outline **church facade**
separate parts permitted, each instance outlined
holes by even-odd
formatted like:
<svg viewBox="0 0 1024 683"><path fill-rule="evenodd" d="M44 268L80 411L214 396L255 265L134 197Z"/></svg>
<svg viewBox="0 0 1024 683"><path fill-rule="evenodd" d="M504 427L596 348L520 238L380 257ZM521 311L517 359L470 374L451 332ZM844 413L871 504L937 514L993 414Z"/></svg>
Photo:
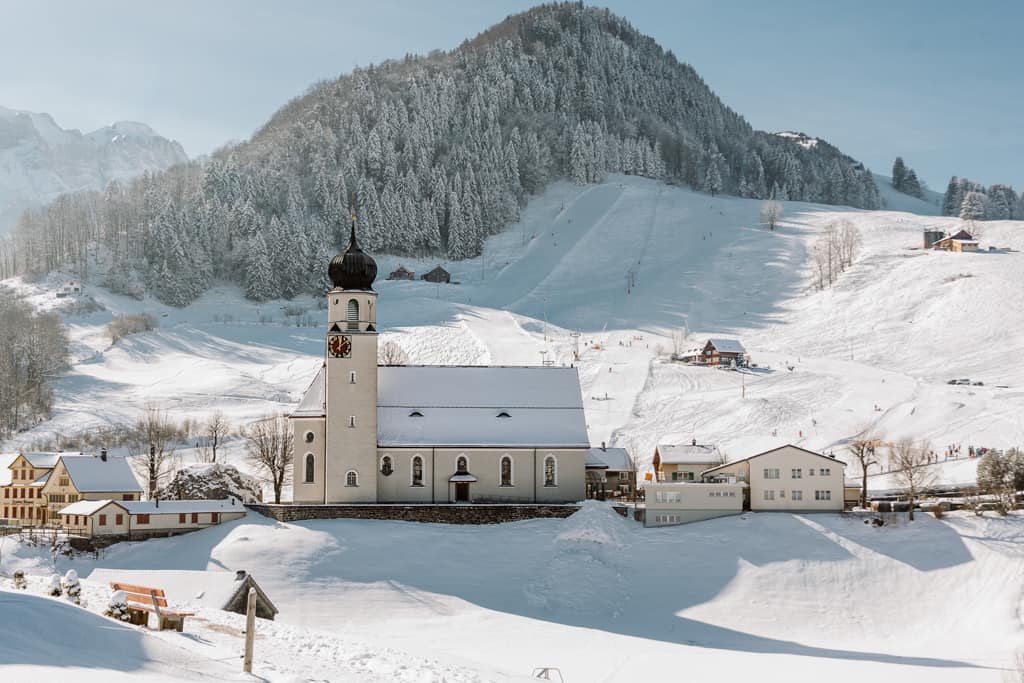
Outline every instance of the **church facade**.
<svg viewBox="0 0 1024 683"><path fill-rule="evenodd" d="M293 470L293 501L300 504L361 503L555 503L580 501L585 497L585 459L589 444L578 375L576 368L468 366L378 366L377 296L372 287L377 269L375 261L358 246L353 223L350 245L329 265L328 320L324 362L294 413L290 415L294 447Z"/></svg>

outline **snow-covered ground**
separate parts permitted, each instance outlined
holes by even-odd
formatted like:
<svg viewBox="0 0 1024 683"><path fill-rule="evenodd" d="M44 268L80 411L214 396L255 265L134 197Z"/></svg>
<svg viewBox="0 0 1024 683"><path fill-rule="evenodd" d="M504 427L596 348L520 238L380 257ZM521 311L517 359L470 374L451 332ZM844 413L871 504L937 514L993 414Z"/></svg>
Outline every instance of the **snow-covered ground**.
<svg viewBox="0 0 1024 683"><path fill-rule="evenodd" d="M95 568L250 571L281 611L276 622L259 622L254 673L271 680L447 681L524 680L536 666L557 666L566 681L671 680L739 680L766 672L793 681L927 680L932 681L1000 681L1021 641L1020 604L1024 570L1024 515L978 517L957 512L939 521L927 514L876 529L857 516L749 514L678 527L647 529L592 501L573 517L482 527L343 520L283 524L255 516L177 538L114 546L100 556L58 561L60 573L72 567L84 578ZM10 582L0 578L0 674L7 680L49 680L74 665L77 680L110 680L109 674L239 679L242 617L199 607L182 634L130 630L50 599L9 594ZM40 596L50 569L48 553L6 540L0 570L27 569L31 579L28 595ZM102 612L109 590L85 580L86 610Z"/></svg>

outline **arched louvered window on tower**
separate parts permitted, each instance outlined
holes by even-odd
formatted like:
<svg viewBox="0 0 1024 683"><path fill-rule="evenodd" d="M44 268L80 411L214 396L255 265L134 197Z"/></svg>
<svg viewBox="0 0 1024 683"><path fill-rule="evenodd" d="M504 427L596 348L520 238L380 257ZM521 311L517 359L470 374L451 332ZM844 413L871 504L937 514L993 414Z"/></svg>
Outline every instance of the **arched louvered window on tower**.
<svg viewBox="0 0 1024 683"><path fill-rule="evenodd" d="M347 306L347 328L350 330L358 330L359 312L359 305L356 299L349 299Z"/></svg>

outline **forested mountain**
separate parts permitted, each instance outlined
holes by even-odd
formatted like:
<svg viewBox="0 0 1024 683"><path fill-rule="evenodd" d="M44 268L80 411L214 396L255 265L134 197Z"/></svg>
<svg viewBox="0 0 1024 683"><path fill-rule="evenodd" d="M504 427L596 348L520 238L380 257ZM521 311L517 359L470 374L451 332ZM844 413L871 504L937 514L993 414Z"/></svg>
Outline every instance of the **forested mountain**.
<svg viewBox="0 0 1024 683"><path fill-rule="evenodd" d="M187 160L181 145L160 136L145 124L121 121L89 133L63 129L47 114L14 110L0 107L0 234L12 227L25 208L46 203L65 193L86 190L100 190L113 180L126 179L141 175L145 170L156 171Z"/></svg>
<svg viewBox="0 0 1024 683"><path fill-rule="evenodd" d="M566 3L538 7L507 19L454 50L372 66L315 86L283 108L247 142L217 151L207 163L194 162L99 192L64 197L46 209L25 213L5 257L0 247L0 267L38 274L62 264L87 262L90 252L108 272L107 285L125 292L147 288L165 302L184 306L217 278L240 282L254 300L321 289L329 255L343 244L349 211L357 213L362 241L371 251L462 258L479 255L483 239L517 219L520 207L553 177L569 176L581 183L597 182L613 171L677 181L707 191L878 208L877 189L869 171L824 141L755 131L741 116L724 105L692 68L608 11Z"/></svg>

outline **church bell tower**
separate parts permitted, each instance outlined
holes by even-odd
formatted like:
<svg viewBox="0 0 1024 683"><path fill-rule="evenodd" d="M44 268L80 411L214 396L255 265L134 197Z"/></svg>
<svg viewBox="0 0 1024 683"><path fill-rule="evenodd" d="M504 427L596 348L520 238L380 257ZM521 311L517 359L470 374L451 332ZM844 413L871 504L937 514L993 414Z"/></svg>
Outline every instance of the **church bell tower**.
<svg viewBox="0 0 1024 683"><path fill-rule="evenodd" d="M328 293L328 330L326 340L326 448L325 459L326 469L324 499L328 503L377 502L377 360L378 339L376 319L377 294L372 287L378 268L373 258L362 250L357 243L353 215L350 242L346 250L330 261L329 274L333 287Z"/></svg>

